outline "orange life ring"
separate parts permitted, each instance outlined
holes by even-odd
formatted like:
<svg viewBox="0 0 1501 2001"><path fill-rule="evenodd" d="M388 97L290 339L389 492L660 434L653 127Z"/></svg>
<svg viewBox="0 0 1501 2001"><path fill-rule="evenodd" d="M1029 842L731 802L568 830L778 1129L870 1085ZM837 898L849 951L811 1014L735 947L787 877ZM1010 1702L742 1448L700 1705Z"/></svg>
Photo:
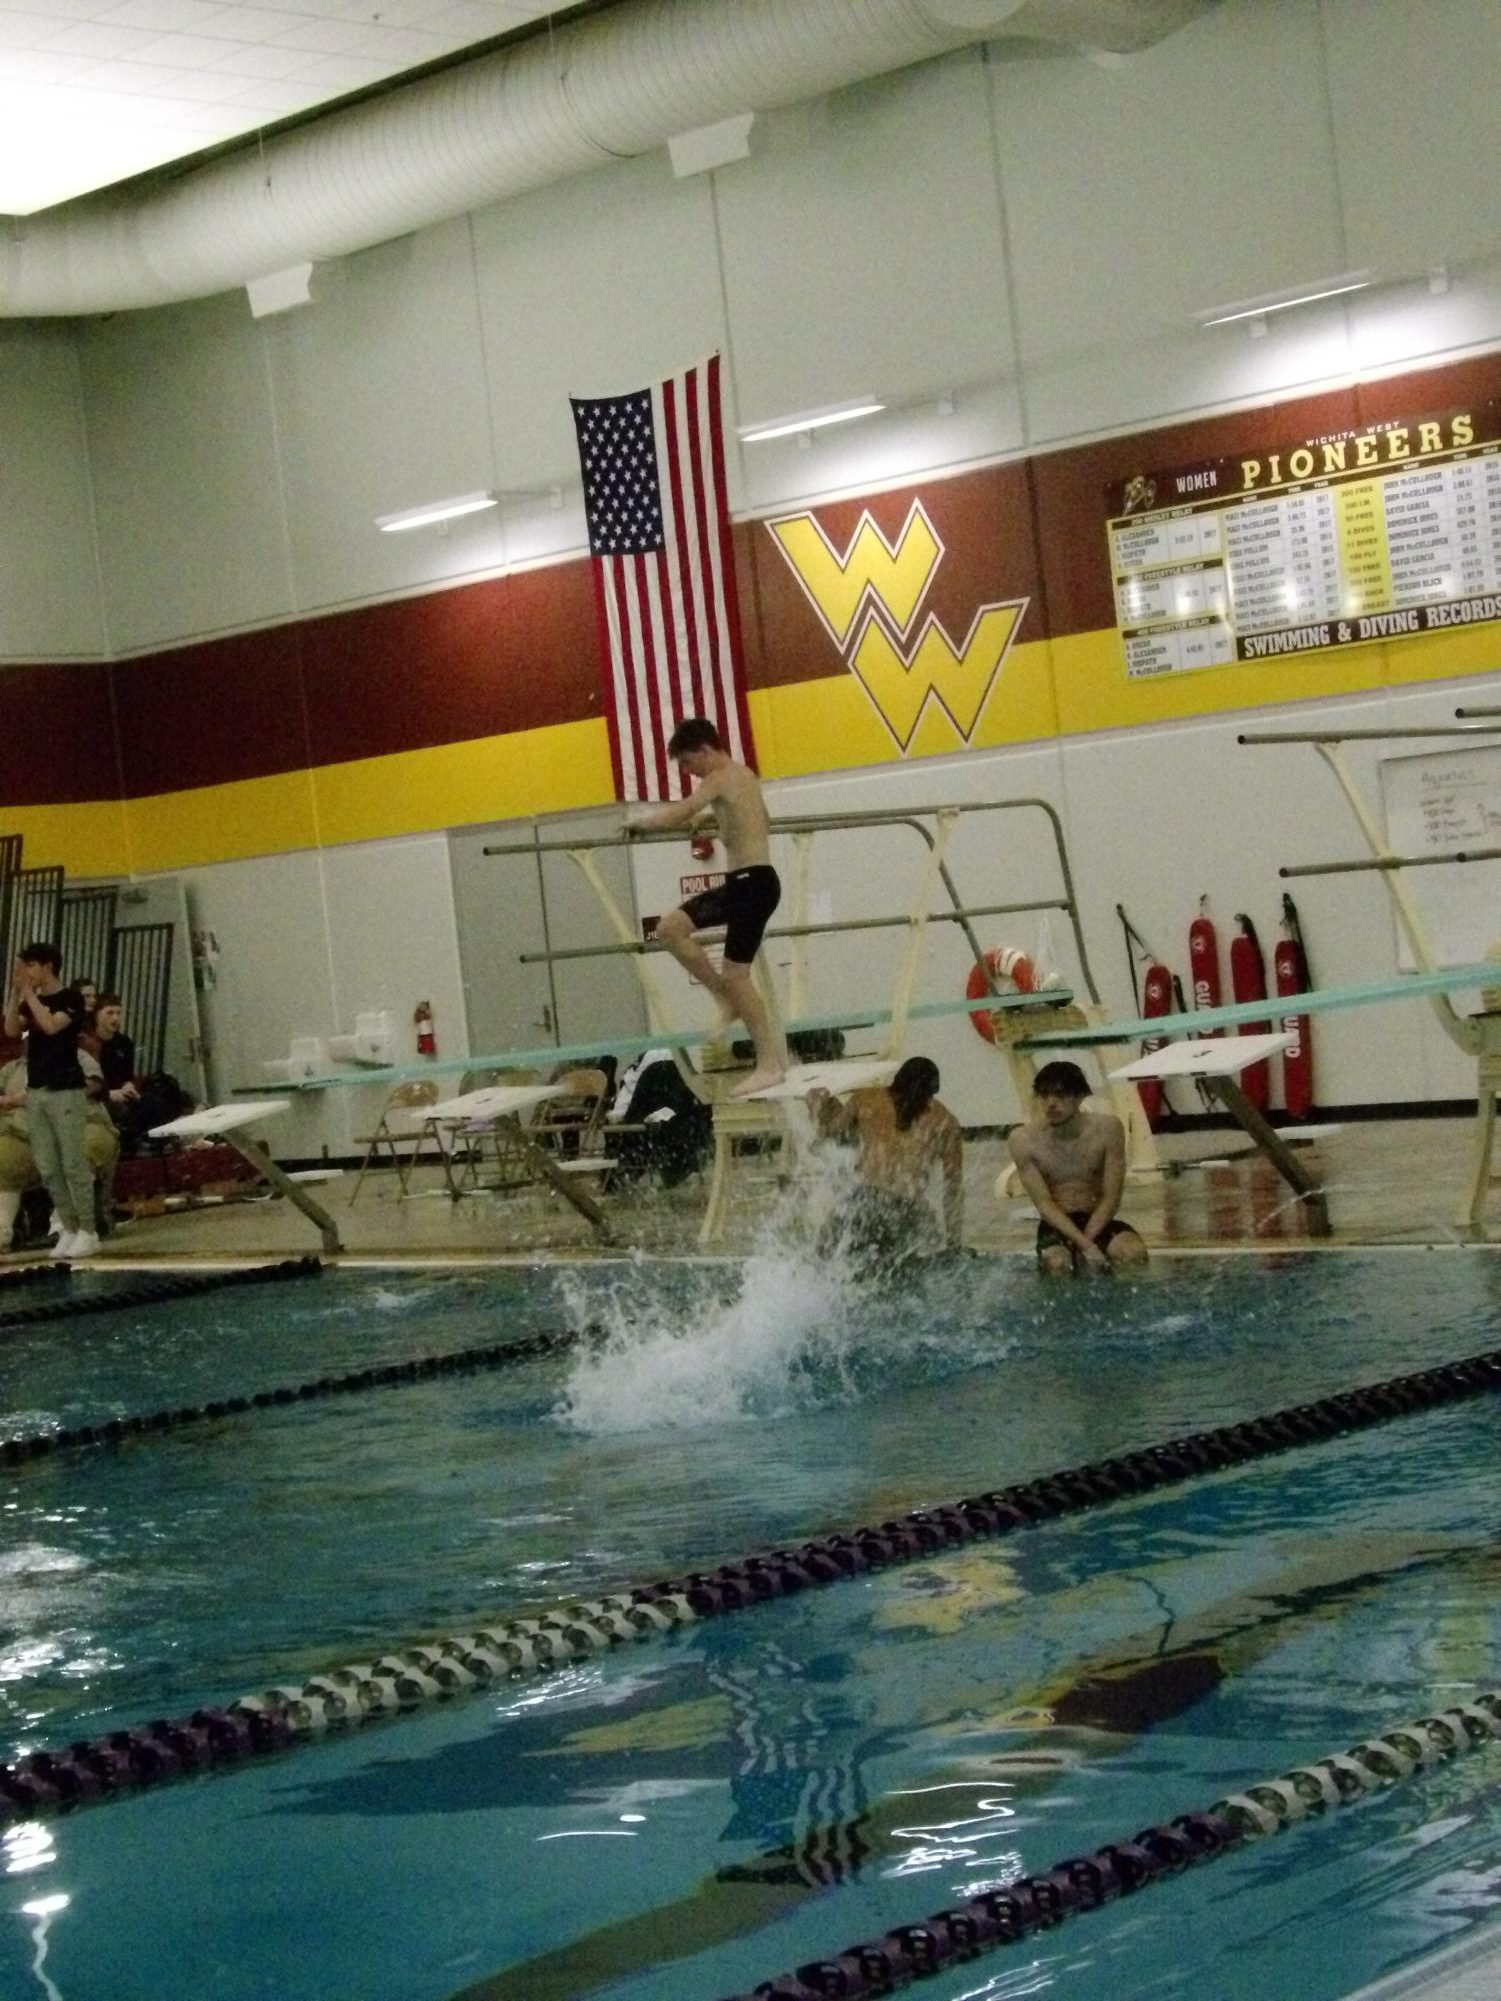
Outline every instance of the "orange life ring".
<svg viewBox="0 0 1501 2001"><path fill-rule="evenodd" d="M986 952L983 959L991 980L978 964L972 966L966 984L966 998L980 999L991 993L1033 993L1036 989L1036 976L1030 958L1017 948L999 947ZM988 1042L995 1043L996 1036L990 1011L976 1011L969 1016L977 1032Z"/></svg>

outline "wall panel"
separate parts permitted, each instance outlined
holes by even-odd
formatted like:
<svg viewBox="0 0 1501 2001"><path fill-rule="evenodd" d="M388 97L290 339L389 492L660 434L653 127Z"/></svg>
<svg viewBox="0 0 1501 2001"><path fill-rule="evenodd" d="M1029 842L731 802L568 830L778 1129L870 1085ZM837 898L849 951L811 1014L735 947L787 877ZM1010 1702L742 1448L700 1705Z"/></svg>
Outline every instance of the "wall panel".
<svg viewBox="0 0 1501 2001"><path fill-rule="evenodd" d="M78 334L98 518L107 624L113 651L126 653L284 617L294 609L283 518L284 494L262 328L252 320L243 292L196 303L88 322Z"/></svg>
<svg viewBox="0 0 1501 2001"><path fill-rule="evenodd" d="M0 672L9 660L37 662L102 656L106 646L95 555L88 462L77 361L71 330L64 326L0 322Z"/></svg>
<svg viewBox="0 0 1501 2001"><path fill-rule="evenodd" d="M318 277L315 306L270 320L263 327L272 368L296 603L305 610L423 586L500 565L500 517L493 512L457 519L444 532L382 534L374 519L421 503L490 488L497 484L467 217L461 218L352 256Z"/></svg>

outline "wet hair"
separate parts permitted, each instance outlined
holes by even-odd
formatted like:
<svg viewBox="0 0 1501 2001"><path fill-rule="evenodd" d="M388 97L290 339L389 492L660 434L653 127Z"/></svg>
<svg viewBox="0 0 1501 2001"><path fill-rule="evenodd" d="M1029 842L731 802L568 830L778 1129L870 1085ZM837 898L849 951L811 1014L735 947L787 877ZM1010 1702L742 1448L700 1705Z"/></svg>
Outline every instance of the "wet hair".
<svg viewBox="0 0 1501 2001"><path fill-rule="evenodd" d="M898 1069L889 1087L895 1109L897 1130L906 1130L926 1111L936 1096L940 1081L939 1070L929 1057L915 1056L905 1060Z"/></svg>
<svg viewBox="0 0 1501 2001"><path fill-rule="evenodd" d="M1083 1072L1077 1064L1064 1060L1055 1060L1043 1065L1036 1074L1033 1085L1033 1095L1051 1094L1071 1097L1081 1101L1091 1095L1091 1088Z"/></svg>
<svg viewBox="0 0 1501 2001"><path fill-rule="evenodd" d="M668 755L677 758L686 753L702 749L723 750L723 745L717 726L710 720L701 716L693 716L680 720L667 744Z"/></svg>
<svg viewBox="0 0 1501 2001"><path fill-rule="evenodd" d="M39 941L25 945L17 956L22 962L33 965L44 965L54 974L60 974L62 961L59 948L51 942Z"/></svg>

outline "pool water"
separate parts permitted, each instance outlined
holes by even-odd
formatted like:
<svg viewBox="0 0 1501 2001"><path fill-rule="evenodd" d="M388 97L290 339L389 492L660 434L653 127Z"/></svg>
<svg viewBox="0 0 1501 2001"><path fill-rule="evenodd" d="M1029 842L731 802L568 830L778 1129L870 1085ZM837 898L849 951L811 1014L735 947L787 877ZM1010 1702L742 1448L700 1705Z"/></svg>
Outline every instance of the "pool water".
<svg viewBox="0 0 1501 2001"><path fill-rule="evenodd" d="M386 2001L711 2000L1501 1682L1501 1498L1495 1483L1496 1404L1485 1398L721 1620L219 1775L12 1829L0 1844L0 1994L77 2001ZM771 1255L734 1265L627 1264L401 1276L347 1274L22 1329L0 1338L0 1434L222 1397L415 1355L595 1322L606 1338L524 1367L300 1405L0 1472L0 1737L6 1756L243 1694L443 1633L964 1495L1496 1345L1501 1262L1458 1251L1161 1262L1142 1282L1039 1285L1022 1260L943 1261L887 1295L853 1284L839 1266ZM1487 1919L1501 1893L1501 1752L1498 1748L923 1984L940 2001L1046 1993L1067 2001L1210 1994L1218 2001L1328 2001Z"/></svg>

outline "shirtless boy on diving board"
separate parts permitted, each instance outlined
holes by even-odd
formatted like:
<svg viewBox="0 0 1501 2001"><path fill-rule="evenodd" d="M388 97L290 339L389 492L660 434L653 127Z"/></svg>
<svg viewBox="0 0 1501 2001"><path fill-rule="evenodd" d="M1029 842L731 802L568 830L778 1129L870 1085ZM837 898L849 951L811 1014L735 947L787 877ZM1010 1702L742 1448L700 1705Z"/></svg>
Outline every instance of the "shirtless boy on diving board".
<svg viewBox="0 0 1501 2001"><path fill-rule="evenodd" d="M1081 1269L1141 1266L1148 1260L1146 1246L1135 1230L1116 1216L1125 1175L1125 1132L1119 1117L1085 1112L1082 1108L1090 1088L1082 1071L1073 1062L1053 1061L1038 1070L1033 1087L1033 1118L1009 1134L1009 1147L1024 1187L1038 1209L1037 1257L1040 1270L1046 1275L1065 1275Z"/></svg>
<svg viewBox="0 0 1501 2001"><path fill-rule="evenodd" d="M698 894L662 917L655 933L687 971L716 997L724 1027L738 1017L750 1032L756 1053L755 1070L730 1094L739 1099L784 1081L784 1055L765 1002L752 984L751 969L765 929L781 898L779 878L770 863L768 817L758 777L726 752L715 724L699 716L680 721L669 741L668 752L697 783L690 797L628 819L626 832L684 829L711 809L727 854L724 886ZM722 924L726 927L722 967L718 969L692 933Z"/></svg>

